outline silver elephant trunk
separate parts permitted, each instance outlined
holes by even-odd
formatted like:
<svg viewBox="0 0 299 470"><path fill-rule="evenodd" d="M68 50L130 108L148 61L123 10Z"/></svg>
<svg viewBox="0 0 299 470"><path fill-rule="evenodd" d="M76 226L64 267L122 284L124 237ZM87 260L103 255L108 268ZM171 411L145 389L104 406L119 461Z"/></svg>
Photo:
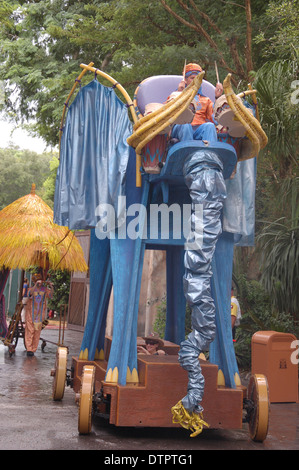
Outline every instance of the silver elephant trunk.
<svg viewBox="0 0 299 470"><path fill-rule="evenodd" d="M201 405L204 391L204 379L198 357L201 352L207 351L215 336L216 325L215 320L215 307L211 294L210 281L212 274L211 264L217 240L221 233L221 213L226 194L226 188L222 172L223 165L215 152L203 149L192 153L186 158L184 165L184 178L190 194L192 206L191 215L191 236L187 241L184 261L185 273L183 280L186 299L192 310L192 331L180 345L179 360L180 364L188 373L188 385L187 394L182 400L183 407L190 412L200 413L203 409Z"/></svg>

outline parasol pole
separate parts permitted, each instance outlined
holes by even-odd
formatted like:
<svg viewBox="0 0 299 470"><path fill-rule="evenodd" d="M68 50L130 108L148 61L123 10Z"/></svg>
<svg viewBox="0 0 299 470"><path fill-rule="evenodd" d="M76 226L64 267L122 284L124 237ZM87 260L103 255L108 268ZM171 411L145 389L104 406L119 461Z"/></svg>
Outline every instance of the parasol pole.
<svg viewBox="0 0 299 470"><path fill-rule="evenodd" d="M186 68L186 58L185 60L183 72L183 79L185 82Z"/></svg>
<svg viewBox="0 0 299 470"><path fill-rule="evenodd" d="M23 293L23 287L25 275L25 271L23 270L21 270L21 277L19 287L18 299L18 303L22 301Z"/></svg>

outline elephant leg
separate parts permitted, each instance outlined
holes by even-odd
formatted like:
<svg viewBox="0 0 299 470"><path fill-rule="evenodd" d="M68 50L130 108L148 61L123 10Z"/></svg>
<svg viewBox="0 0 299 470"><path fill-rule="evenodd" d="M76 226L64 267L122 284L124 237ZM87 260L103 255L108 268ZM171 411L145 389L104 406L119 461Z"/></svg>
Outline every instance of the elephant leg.
<svg viewBox="0 0 299 470"><path fill-rule="evenodd" d="M104 343L105 337L106 319L109 301L112 285L112 279L110 253L110 243L109 239L100 240L96 237L95 230L91 230L90 245L90 293L88 314L81 346L79 358L91 360L104 358Z"/></svg>
<svg viewBox="0 0 299 470"><path fill-rule="evenodd" d="M118 383L124 386L127 382L137 381L137 319L144 252L144 242L142 238L143 231L146 226L146 210L149 192L149 184L146 179L143 183L143 188L141 200L139 206L140 210L138 218L139 236L135 237L132 229L131 222L134 226L134 221L127 221L127 237L120 239L116 238L110 241L111 245L111 254L113 285L114 304L113 317L113 336L105 381Z"/></svg>

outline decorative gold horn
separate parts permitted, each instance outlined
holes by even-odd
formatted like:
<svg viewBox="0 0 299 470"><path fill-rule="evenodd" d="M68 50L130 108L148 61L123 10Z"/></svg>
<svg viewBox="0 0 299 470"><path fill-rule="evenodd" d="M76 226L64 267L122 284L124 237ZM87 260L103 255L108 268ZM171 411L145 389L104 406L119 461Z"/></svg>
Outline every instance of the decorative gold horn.
<svg viewBox="0 0 299 470"><path fill-rule="evenodd" d="M259 122L252 114L244 105L240 97L235 94L232 88L231 81L231 74L228 74L223 83L224 91L228 104L234 113L235 117L239 120L246 130L246 135L252 144L252 148L249 155L247 155L245 159L249 159L254 157L258 155L259 151L265 147L268 143L268 139Z"/></svg>

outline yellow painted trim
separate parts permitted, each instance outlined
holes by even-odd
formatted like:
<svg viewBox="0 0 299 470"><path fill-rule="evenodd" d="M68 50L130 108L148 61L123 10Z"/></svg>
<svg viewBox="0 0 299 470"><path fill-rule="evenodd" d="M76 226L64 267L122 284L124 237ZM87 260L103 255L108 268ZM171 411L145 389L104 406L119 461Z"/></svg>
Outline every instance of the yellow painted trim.
<svg viewBox="0 0 299 470"><path fill-rule="evenodd" d="M241 384L241 382L239 374L236 372L234 376L234 378L236 386L240 386Z"/></svg>
<svg viewBox="0 0 299 470"><path fill-rule="evenodd" d="M113 370L113 372L111 368L107 371L105 382L116 383L118 382L118 369L116 366Z"/></svg>
<svg viewBox="0 0 299 470"><path fill-rule="evenodd" d="M219 369L218 371L217 384L219 386L225 386L225 380L223 372Z"/></svg>
<svg viewBox="0 0 299 470"><path fill-rule="evenodd" d="M127 374L126 383L129 384L134 383L138 383L139 381L138 373L135 367L131 372L128 366L127 370Z"/></svg>
<svg viewBox="0 0 299 470"><path fill-rule="evenodd" d="M88 358L88 348L87 348L83 351L82 349L80 352L79 356L79 360L87 360Z"/></svg>
<svg viewBox="0 0 299 470"><path fill-rule="evenodd" d="M132 379L134 383L135 383L139 382L139 378L137 370L134 368L132 371Z"/></svg>
<svg viewBox="0 0 299 470"><path fill-rule="evenodd" d="M105 358L104 351L102 348L99 353L99 360L104 360Z"/></svg>
<svg viewBox="0 0 299 470"><path fill-rule="evenodd" d="M127 368L126 383L130 383L131 381L131 372L128 366Z"/></svg>
<svg viewBox="0 0 299 470"><path fill-rule="evenodd" d="M97 348L95 354L94 359L97 360L104 360L104 352L102 348L99 352Z"/></svg>
<svg viewBox="0 0 299 470"><path fill-rule="evenodd" d="M118 369L119 368L115 367L112 373L112 381L113 383L117 383L118 381Z"/></svg>
<svg viewBox="0 0 299 470"><path fill-rule="evenodd" d="M112 370L111 368L107 371L106 375L105 382L111 382L112 380L111 381L112 375Z"/></svg>

